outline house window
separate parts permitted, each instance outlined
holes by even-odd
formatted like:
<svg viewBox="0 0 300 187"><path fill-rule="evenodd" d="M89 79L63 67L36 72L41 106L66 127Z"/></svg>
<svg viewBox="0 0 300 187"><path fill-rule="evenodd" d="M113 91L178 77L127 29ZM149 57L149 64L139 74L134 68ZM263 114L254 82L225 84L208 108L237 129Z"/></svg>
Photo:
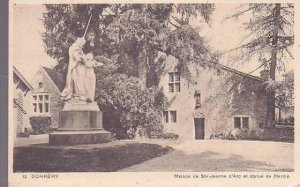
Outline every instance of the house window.
<svg viewBox="0 0 300 187"><path fill-rule="evenodd" d="M44 87L44 84L41 82L39 82L39 87L40 89Z"/></svg>
<svg viewBox="0 0 300 187"><path fill-rule="evenodd" d="M171 110L173 111L164 111L163 114L164 122L166 123L170 123L168 122L172 123L176 123L177 121L177 111Z"/></svg>
<svg viewBox="0 0 300 187"><path fill-rule="evenodd" d="M180 73L178 72L170 72L169 75L169 84L168 82L169 88L169 92L180 92Z"/></svg>
<svg viewBox="0 0 300 187"><path fill-rule="evenodd" d="M239 129L244 128L249 129L249 117L234 117L234 128L238 128Z"/></svg>
<svg viewBox="0 0 300 187"><path fill-rule="evenodd" d="M32 96L33 100L32 99L33 112L36 114L48 114L50 110L50 98L49 94L35 94Z"/></svg>
<svg viewBox="0 0 300 187"><path fill-rule="evenodd" d="M49 103L44 103L44 110L47 114L49 111Z"/></svg>
<svg viewBox="0 0 300 187"><path fill-rule="evenodd" d="M170 111L170 119L171 123L176 123L177 121L177 115L176 111Z"/></svg>
<svg viewBox="0 0 300 187"><path fill-rule="evenodd" d="M242 120L242 127L248 129L249 129L249 118L247 117L243 117Z"/></svg>
<svg viewBox="0 0 300 187"><path fill-rule="evenodd" d="M33 103L33 109L34 113L37 113L37 104L35 103Z"/></svg>
<svg viewBox="0 0 300 187"><path fill-rule="evenodd" d="M168 115L168 111L164 111L163 114L164 122L167 123L169 122Z"/></svg>

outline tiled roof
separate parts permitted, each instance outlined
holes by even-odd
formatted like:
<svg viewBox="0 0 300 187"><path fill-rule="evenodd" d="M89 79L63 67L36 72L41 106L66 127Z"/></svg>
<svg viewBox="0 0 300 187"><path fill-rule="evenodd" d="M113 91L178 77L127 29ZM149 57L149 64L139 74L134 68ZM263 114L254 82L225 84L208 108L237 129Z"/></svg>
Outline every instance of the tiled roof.
<svg viewBox="0 0 300 187"><path fill-rule="evenodd" d="M28 89L32 91L33 89L33 88L30 84L22 75L17 69L14 65L13 67L13 73L15 73L26 86Z"/></svg>
<svg viewBox="0 0 300 187"><path fill-rule="evenodd" d="M62 76L53 69L52 69L42 66L42 67L46 72L49 76L60 91L61 92L62 92L65 86L65 82Z"/></svg>

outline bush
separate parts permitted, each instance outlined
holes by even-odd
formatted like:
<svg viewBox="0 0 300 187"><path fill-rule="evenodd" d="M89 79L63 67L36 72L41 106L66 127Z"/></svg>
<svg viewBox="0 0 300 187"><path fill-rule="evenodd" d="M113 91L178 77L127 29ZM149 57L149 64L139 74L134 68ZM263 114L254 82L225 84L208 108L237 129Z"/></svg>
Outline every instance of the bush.
<svg viewBox="0 0 300 187"><path fill-rule="evenodd" d="M109 130L112 134L112 136L113 140L117 140L126 139L128 138L127 130L123 128L120 127L122 126L118 127L120 128L116 127L109 128ZM112 124L112 125L117 126L116 124ZM103 119L105 120L103 121L109 121L107 120ZM120 123L118 124L119 126L120 124Z"/></svg>
<svg viewBox="0 0 300 187"><path fill-rule="evenodd" d="M49 133L51 124L51 117L47 116L36 116L28 118L30 119L30 123L33 130L32 134L36 134L34 135L40 134L44 134Z"/></svg>
<svg viewBox="0 0 300 187"><path fill-rule="evenodd" d="M294 142L294 132L293 128L277 128L273 129L251 129L253 130L245 129L233 129L231 130L227 133L223 133L212 135L211 135L210 139L217 139L238 140L249 140L270 141L275 141L290 142Z"/></svg>
<svg viewBox="0 0 300 187"><path fill-rule="evenodd" d="M156 138L161 134L163 129L162 119L162 115L163 108L166 103L166 100L162 91L156 88L145 88L137 77L130 76L118 73L115 66L111 64L106 65L96 70L97 80L102 80L96 83L96 95L95 99L104 113L103 118L103 127L107 130L111 131L116 139L133 139L137 133L148 138Z"/></svg>
<svg viewBox="0 0 300 187"><path fill-rule="evenodd" d="M294 142L294 129L292 128L286 128L278 129L280 128L276 128L272 129L263 129L265 130L259 129L251 130L248 134L248 136L243 139L251 140L255 140L270 141L275 141L290 142Z"/></svg>
<svg viewBox="0 0 300 187"><path fill-rule="evenodd" d="M235 140L246 139L248 136L249 130L245 128L241 128L243 129L232 129L225 133L216 133L211 135L210 139L220 139Z"/></svg>
<svg viewBox="0 0 300 187"><path fill-rule="evenodd" d="M17 134L17 137L29 137L30 134L27 128L26 129L25 127L24 132L21 132Z"/></svg>
<svg viewBox="0 0 300 187"><path fill-rule="evenodd" d="M227 139L227 137L225 133L215 133L217 134L212 134L210 137L210 139Z"/></svg>
<svg viewBox="0 0 300 187"><path fill-rule="evenodd" d="M177 140L179 137L179 135L174 133L162 133L160 136L160 138L165 139L170 139Z"/></svg>

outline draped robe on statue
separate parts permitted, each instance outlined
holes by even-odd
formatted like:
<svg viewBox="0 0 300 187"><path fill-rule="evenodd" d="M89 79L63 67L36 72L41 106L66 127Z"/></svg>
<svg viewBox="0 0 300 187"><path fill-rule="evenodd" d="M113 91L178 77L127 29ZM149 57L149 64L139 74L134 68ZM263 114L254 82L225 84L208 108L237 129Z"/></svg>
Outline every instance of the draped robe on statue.
<svg viewBox="0 0 300 187"><path fill-rule="evenodd" d="M94 68L96 65L96 61L93 60L93 55L90 53L86 55L86 59L85 63L86 69L85 74L86 72L85 79L85 88L87 91L86 96L89 100L93 101L95 96L96 77L95 75Z"/></svg>
<svg viewBox="0 0 300 187"><path fill-rule="evenodd" d="M70 46L69 51L69 62L67 75L66 82L66 86L62 93L61 92L61 97L65 100L69 100L73 98L82 100L86 100L86 97L88 92L85 85L86 79L85 80L86 74L86 68L84 64L84 61L85 55L82 50L85 40L80 38L78 39L77 39L75 43Z"/></svg>

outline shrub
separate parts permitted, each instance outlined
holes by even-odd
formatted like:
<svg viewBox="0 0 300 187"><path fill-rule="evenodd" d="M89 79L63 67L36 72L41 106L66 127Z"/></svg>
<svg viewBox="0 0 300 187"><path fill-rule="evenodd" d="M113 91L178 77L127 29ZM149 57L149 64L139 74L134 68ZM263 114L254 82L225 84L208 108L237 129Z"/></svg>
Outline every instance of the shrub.
<svg viewBox="0 0 300 187"><path fill-rule="evenodd" d="M166 100L162 91L156 88L147 88L143 86L141 82L137 77L129 76L125 74L121 74L117 72L117 68L112 64L108 64L96 69L97 82L96 85L96 95L95 99L104 113L103 118L103 127L112 132L116 139L133 139L138 132L142 136L153 138L157 137L161 134L163 129L162 120L162 110L166 104Z"/></svg>
<svg viewBox="0 0 300 187"><path fill-rule="evenodd" d="M250 129L232 129L227 133L212 134L210 138L211 139L217 139L238 140L249 140L270 141L275 141L290 142L294 142L294 129L289 127L281 127L283 128L265 129L259 129L261 128L254 129L248 130Z"/></svg>
<svg viewBox="0 0 300 187"><path fill-rule="evenodd" d="M240 139L242 138L242 130L240 129L233 129L229 132L228 137L230 139L235 139L233 140Z"/></svg>
<svg viewBox="0 0 300 187"><path fill-rule="evenodd" d="M51 117L47 116L36 116L28 118L30 119L30 123L33 130L33 132L32 133L36 135L37 134L44 134L49 133L50 128L51 124Z"/></svg>
<svg viewBox="0 0 300 187"><path fill-rule="evenodd" d="M249 132L247 137L243 139L253 140L272 141L292 142L294 142L294 129L292 128L286 128L278 129L280 128L275 128L273 129L266 129L264 130L260 129L256 129L252 130Z"/></svg>
<svg viewBox="0 0 300 187"><path fill-rule="evenodd" d="M224 133L214 133L216 134L212 134L210 137L210 139L227 139L227 135Z"/></svg>
<svg viewBox="0 0 300 187"><path fill-rule="evenodd" d="M17 135L17 137L29 137L30 134L27 128L26 129L25 127L24 132L19 132Z"/></svg>
<svg viewBox="0 0 300 187"><path fill-rule="evenodd" d="M210 139L222 139L233 140L246 139L248 136L249 130L245 128L241 128L243 129L232 129L225 133L224 132L222 133L216 133L211 135Z"/></svg>
<svg viewBox="0 0 300 187"><path fill-rule="evenodd" d="M160 138L165 139L170 139L177 140L179 137L179 135L174 133L162 133L160 136Z"/></svg>

